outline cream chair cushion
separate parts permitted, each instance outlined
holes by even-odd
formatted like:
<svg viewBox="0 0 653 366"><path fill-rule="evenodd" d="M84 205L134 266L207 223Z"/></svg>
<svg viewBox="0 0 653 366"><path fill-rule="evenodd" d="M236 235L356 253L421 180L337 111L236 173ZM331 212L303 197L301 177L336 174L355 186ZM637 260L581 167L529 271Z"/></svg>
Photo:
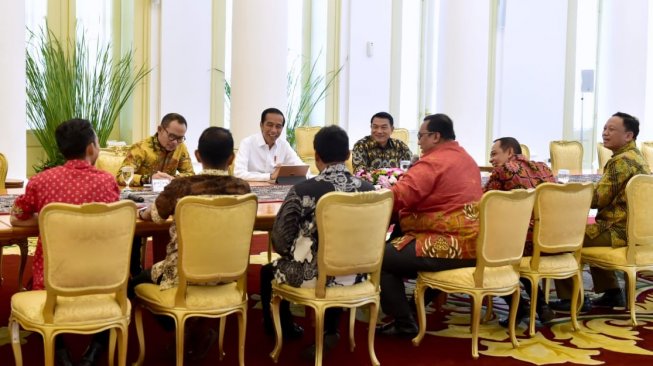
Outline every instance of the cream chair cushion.
<svg viewBox="0 0 653 366"><path fill-rule="evenodd" d="M439 282L448 286L452 285L459 289L477 289L474 282L474 273L476 266L436 272L419 272L419 276L422 280L426 280L435 282ZM497 267L486 267L483 279L483 289L489 290L495 288L504 288L519 281L519 276L512 265Z"/></svg>
<svg viewBox="0 0 653 366"><path fill-rule="evenodd" d="M578 269L578 263L572 253L565 253L553 256L544 256L540 257L539 269L538 273L543 276L558 273L561 271L572 271ZM520 264L520 272L526 273L531 271L530 267L531 263L532 257L523 257Z"/></svg>
<svg viewBox="0 0 653 366"><path fill-rule="evenodd" d="M233 282L222 285L214 286L188 286L186 296L186 309L192 309L223 308L240 305L242 302L242 294L237 287L237 283ZM175 308L175 299L177 292L177 288L173 288L161 291L160 286L155 284L141 284L134 289L139 298L149 302L155 303L161 306L171 308Z"/></svg>
<svg viewBox="0 0 653 366"><path fill-rule="evenodd" d="M582 249L583 260L586 260L594 262L603 262L615 265L620 265L624 266L628 265L626 257L627 247L614 248L608 247L588 247ZM635 265L645 265L653 263L653 247L647 246L638 246L635 256Z"/></svg>
<svg viewBox="0 0 653 366"><path fill-rule="evenodd" d="M336 300L340 298L347 299L354 297L374 296L376 293L375 285L368 281L349 286L337 286L327 287L325 299L332 300ZM293 296L309 298L315 296L315 288L300 288L294 287L284 284L275 284L276 288L284 291L285 293Z"/></svg>

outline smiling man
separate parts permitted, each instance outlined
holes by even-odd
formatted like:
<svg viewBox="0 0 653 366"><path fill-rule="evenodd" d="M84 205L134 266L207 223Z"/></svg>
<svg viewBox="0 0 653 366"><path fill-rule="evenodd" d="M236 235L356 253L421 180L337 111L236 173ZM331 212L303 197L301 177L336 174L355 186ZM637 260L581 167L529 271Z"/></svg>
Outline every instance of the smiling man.
<svg viewBox="0 0 653 366"><path fill-rule="evenodd" d="M279 138L283 132L283 128L285 124L285 118L283 114L279 109L273 108L268 108L262 112L260 124L261 133L257 133L246 138L241 141L236 157L234 169L234 176L249 181L263 181L276 180L278 173L278 167L282 165L299 165L304 164L297 154L292 148L287 141Z"/></svg>
<svg viewBox="0 0 653 366"><path fill-rule="evenodd" d="M394 127L393 117L389 113L383 112L378 112L371 119L371 134L356 142L352 152L352 163L354 171L365 170L367 171L381 168L392 167L399 167L401 160L410 160L412 155L410 149L403 141L391 138Z"/></svg>
<svg viewBox="0 0 653 366"><path fill-rule="evenodd" d="M588 247L602 246L615 247L625 247L627 243L627 204L625 190L627 182L634 176L638 174L649 174L650 170L635 142L639 132L639 122L637 118L625 113L618 112L609 118L604 127L602 135L604 146L613 151L613 156L605 165L603 176L595 185L591 208L598 209L595 223L587 226L583 246ZM604 293L601 297L591 302L592 306L608 307L625 306L624 294L613 271L590 267L593 279L594 293ZM570 307L570 300L572 285L571 281L565 280L556 280L556 290L559 301L550 304L551 308L555 310L568 311Z"/></svg>

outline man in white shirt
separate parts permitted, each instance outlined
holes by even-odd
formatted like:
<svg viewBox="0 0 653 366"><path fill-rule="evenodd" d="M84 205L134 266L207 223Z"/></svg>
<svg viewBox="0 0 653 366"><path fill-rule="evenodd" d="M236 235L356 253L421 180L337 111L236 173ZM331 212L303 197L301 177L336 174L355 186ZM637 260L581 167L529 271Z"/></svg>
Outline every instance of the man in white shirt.
<svg viewBox="0 0 653 366"><path fill-rule="evenodd" d="M242 140L239 147L235 161L234 172L234 176L249 181L263 181L276 180L278 174L279 166L284 165L299 165L304 164L297 154L292 148L287 141L279 138L283 130L285 123L285 118L282 112L275 108L268 108L262 112L260 124L261 134L257 133Z"/></svg>

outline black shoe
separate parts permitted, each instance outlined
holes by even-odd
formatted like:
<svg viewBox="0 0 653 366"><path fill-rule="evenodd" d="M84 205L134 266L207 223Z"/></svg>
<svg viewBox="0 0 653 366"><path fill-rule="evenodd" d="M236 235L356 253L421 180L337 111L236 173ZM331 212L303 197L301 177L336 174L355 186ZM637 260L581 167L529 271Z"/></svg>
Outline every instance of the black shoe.
<svg viewBox="0 0 653 366"><path fill-rule="evenodd" d="M301 326L293 322L286 323L281 324L282 331L282 335L285 340L293 340L301 338L303 336L304 330ZM275 334L274 326L271 320L266 322L264 319L264 331L266 335L270 336L274 336Z"/></svg>
<svg viewBox="0 0 653 366"><path fill-rule="evenodd" d="M69 351L65 348L60 348L55 350L55 363L59 366L73 366L73 365Z"/></svg>
<svg viewBox="0 0 653 366"><path fill-rule="evenodd" d="M402 338L412 338L416 336L418 332L417 324L413 323L399 323L394 321L376 327L376 334L384 336L394 336Z"/></svg>
<svg viewBox="0 0 653 366"><path fill-rule="evenodd" d="M593 305L599 307L607 307L611 308L616 307L625 307L626 305L623 291L619 288L617 289L611 289L604 292L602 296L597 299L593 301Z"/></svg>
<svg viewBox="0 0 653 366"><path fill-rule="evenodd" d="M523 305L521 302L517 310L516 318L515 322L515 326L518 326L523 320L529 316L530 309L527 305ZM499 321L499 325L505 328L509 327L509 316L505 318L500 320Z"/></svg>
<svg viewBox="0 0 653 366"><path fill-rule="evenodd" d="M546 323L554 319L555 318L555 314L554 312L547 303L543 303L537 310L537 314L539 319L541 323Z"/></svg>
<svg viewBox="0 0 653 366"><path fill-rule="evenodd" d="M554 302L549 303L549 308L555 311L564 312L570 312L571 304L571 300L567 299L561 299ZM589 298L585 297L584 302L579 312L583 313L588 312L592 309L593 302Z"/></svg>
<svg viewBox="0 0 653 366"><path fill-rule="evenodd" d="M79 364L79 366L91 366L95 365L100 356L104 350L104 346L97 342L93 341L85 351Z"/></svg>
<svg viewBox="0 0 653 366"><path fill-rule="evenodd" d="M325 333L323 340L323 355L322 353L323 358L336 346L340 338L339 333ZM316 355L316 348L315 344L314 344L304 349L301 353L301 358L309 362L314 362Z"/></svg>
<svg viewBox="0 0 653 366"><path fill-rule="evenodd" d="M209 329L202 337L197 344L191 345L185 344L185 347L188 346L185 356L188 360L193 361L198 361L203 359L206 355L212 346L217 340L219 335L217 331L213 329Z"/></svg>

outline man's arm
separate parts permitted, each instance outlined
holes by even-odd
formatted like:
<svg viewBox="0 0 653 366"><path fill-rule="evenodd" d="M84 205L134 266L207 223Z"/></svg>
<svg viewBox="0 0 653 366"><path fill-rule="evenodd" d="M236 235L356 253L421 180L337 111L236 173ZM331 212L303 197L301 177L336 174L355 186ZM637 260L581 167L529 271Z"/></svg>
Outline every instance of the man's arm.
<svg viewBox="0 0 653 366"><path fill-rule="evenodd" d="M267 181L271 179L271 173L252 172L248 171L248 169L250 154L252 153L250 144L247 138L241 142L241 143L237 153L234 165L234 176L242 179L248 181Z"/></svg>
<svg viewBox="0 0 653 366"><path fill-rule="evenodd" d="M10 217L10 223L14 226L20 227L31 226L38 226L38 215L36 214L32 214L29 218L25 219L20 219L15 216L12 214Z"/></svg>
<svg viewBox="0 0 653 366"><path fill-rule="evenodd" d="M123 167L129 166L133 167L134 171L133 179L130 183L130 186L142 186L145 182L142 181L151 179L148 175L142 176L144 175L138 173L143 162L145 158L145 154L138 144L135 144L131 146L116 175L116 181L121 185L125 185L125 182L123 178L121 173Z"/></svg>
<svg viewBox="0 0 653 366"><path fill-rule="evenodd" d="M186 176L190 176L195 174L190 155L185 144L181 144L178 148L181 149L180 152L179 162L177 168L178 174L175 176L181 177Z"/></svg>
<svg viewBox="0 0 653 366"><path fill-rule="evenodd" d="M288 254L297 237L300 226L299 225L301 217L301 202L300 198L296 193L294 188L291 188L278 213L271 234L272 242L276 252L283 256Z"/></svg>
<svg viewBox="0 0 653 366"><path fill-rule="evenodd" d="M412 156L412 153L410 149L407 144L400 140L395 140L399 143L400 149L400 160L411 160Z"/></svg>
<svg viewBox="0 0 653 366"><path fill-rule="evenodd" d="M620 189L624 189L626 182L631 176L626 162L621 159L611 159L605 167L603 175L599 181L595 185L595 187L591 207L594 208L601 209L611 204L620 192Z"/></svg>
<svg viewBox="0 0 653 366"><path fill-rule="evenodd" d="M352 160L353 172L355 173L361 170L368 170L367 155L362 143L359 140L354 146L352 153Z"/></svg>

